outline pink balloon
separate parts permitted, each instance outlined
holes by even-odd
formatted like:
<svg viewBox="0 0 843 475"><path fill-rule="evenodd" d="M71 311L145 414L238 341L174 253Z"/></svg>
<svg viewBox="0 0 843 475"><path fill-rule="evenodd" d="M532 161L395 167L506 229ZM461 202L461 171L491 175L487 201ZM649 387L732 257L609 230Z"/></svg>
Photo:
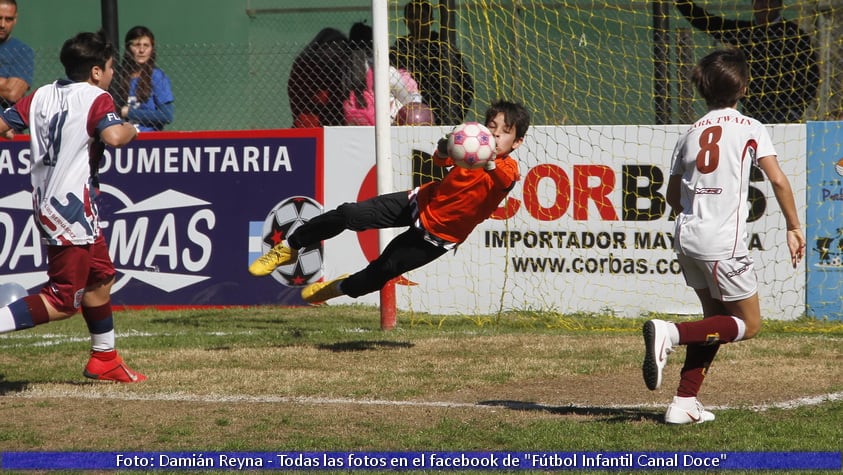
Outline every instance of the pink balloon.
<svg viewBox="0 0 843 475"><path fill-rule="evenodd" d="M434 114L428 105L421 103L408 103L401 108L398 112L395 121L396 125L434 125Z"/></svg>

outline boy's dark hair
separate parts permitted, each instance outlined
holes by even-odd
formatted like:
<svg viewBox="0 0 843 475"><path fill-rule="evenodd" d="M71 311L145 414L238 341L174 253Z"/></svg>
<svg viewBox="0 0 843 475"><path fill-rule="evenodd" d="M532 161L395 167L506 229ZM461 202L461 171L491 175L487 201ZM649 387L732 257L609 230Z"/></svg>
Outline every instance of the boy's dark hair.
<svg viewBox="0 0 843 475"><path fill-rule="evenodd" d="M94 65L104 69L107 61L113 57L115 53L113 45L108 42L104 33L105 32L82 32L69 39L63 44L60 55L60 60L65 68L65 72L68 78L75 82L87 81Z"/></svg>
<svg viewBox="0 0 843 475"><path fill-rule="evenodd" d="M530 113L525 106L519 103L505 100L497 100L490 105L485 114L485 124L493 119L500 113L504 113L504 120L507 127L515 127L516 134L516 138L522 138L525 136L530 124Z"/></svg>
<svg viewBox="0 0 843 475"><path fill-rule="evenodd" d="M749 78L749 68L744 53L737 49L721 49L713 52L702 58L694 68L691 74L691 81L710 108L720 108L731 107L744 97Z"/></svg>

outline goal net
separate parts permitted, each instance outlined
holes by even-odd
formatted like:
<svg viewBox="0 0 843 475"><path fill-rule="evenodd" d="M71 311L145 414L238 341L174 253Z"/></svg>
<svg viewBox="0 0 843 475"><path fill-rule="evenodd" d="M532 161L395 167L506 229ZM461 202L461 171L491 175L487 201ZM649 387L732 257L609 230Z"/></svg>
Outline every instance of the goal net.
<svg viewBox="0 0 843 475"><path fill-rule="evenodd" d="M532 124L523 146L513 154L520 162L522 179L492 219L483 222L457 251L403 277L397 286L398 306L417 312L462 314L497 313L513 309L570 312L609 312L632 316L650 312L699 313L697 297L686 287L672 249L673 222L664 198L672 147L686 125L706 110L686 79L696 59L729 41L760 52L760 29L748 37L744 28L756 15L749 2L699 1L689 12L688 2L657 1L606 2L598 1L434 1L429 50L439 56L424 64L395 49L413 26L405 18L405 3L389 3L391 59L395 66L423 68L437 62L448 62L439 71L413 71L425 97L432 97L434 111L446 117L437 127L393 127L391 150L395 189L403 189L442 177L428 157L437 139L459 120L481 120L488 103L501 97L522 102L532 111ZM772 120L770 128L782 166L791 179L800 211L806 208L806 120L833 118L841 108L833 85L839 80L830 65L837 61L835 11L823 2L799 2L782 10L785 36L767 39L764 51L778 56L753 59L753 81L764 81L766 90L757 90L744 103L764 104L770 114L784 114L788 120ZM763 173L755 169L751 178L749 244L756 263L764 314L776 318L796 318L805 312L805 268L791 269L783 218Z"/></svg>

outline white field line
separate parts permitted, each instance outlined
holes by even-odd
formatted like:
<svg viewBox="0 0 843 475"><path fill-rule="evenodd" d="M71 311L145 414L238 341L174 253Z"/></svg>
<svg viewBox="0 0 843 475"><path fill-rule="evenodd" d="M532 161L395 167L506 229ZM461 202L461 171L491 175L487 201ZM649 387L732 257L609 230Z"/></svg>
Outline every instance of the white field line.
<svg viewBox="0 0 843 475"><path fill-rule="evenodd" d="M68 343L85 342L90 340L90 336L70 336L62 334L54 334L50 333L40 334L30 334L10 333L0 335L0 348L14 348L26 346L44 347ZM153 333L133 331L115 333L118 340L121 338L142 337L161 337L185 335L189 333L185 332L159 333ZM205 335L216 336L245 335L253 335L254 331L242 331L240 332L204 332Z"/></svg>
<svg viewBox="0 0 843 475"><path fill-rule="evenodd" d="M501 402L475 403L437 401L405 401L335 398L268 396L236 395L202 395L186 393L116 394L100 393L79 389L51 389L32 387L16 393L6 393L0 397L29 399L44 398L106 399L132 401L164 401L214 403L277 403L323 405L352 405L447 408L467 408L495 410L508 407L550 411L562 409L576 410L601 409L632 410L646 408L662 408L663 404L621 405L598 406L574 403L565 405L552 405L536 403L521 403L517 401ZM747 409L758 412L774 409L788 410L835 401L843 400L843 391L822 395L803 397L792 400L759 405L737 407L723 406L706 406L707 409L721 410L736 409ZM47 346L68 342L89 341L88 337L71 337L60 334L7 334L0 336L0 347L37 346ZM127 337L170 336L178 333L165 333L156 335L143 332L127 332L117 336ZM223 332L206 332L212 335L220 335L233 334ZM251 330L236 334L252 334Z"/></svg>
<svg viewBox="0 0 843 475"><path fill-rule="evenodd" d="M664 407L660 404L626 405L615 405L597 406L584 404L550 405L534 403L519 403L518 401L477 403L438 401L407 401L339 398L267 396L210 394L205 395L186 393L152 393L148 394L108 393L91 392L89 386L75 389L53 389L34 387L15 393L7 393L1 397L25 399L52 398L101 399L131 401L166 401L208 403L247 404L281 403L315 405L347 405L443 408L466 408L486 410L493 410L505 408L543 410L549 411L560 410L597 410L602 409L631 410ZM843 400L843 392L799 398L788 401L745 407L715 406L706 406L707 409L721 410L736 409L746 409L757 412L773 409L790 410L834 401Z"/></svg>

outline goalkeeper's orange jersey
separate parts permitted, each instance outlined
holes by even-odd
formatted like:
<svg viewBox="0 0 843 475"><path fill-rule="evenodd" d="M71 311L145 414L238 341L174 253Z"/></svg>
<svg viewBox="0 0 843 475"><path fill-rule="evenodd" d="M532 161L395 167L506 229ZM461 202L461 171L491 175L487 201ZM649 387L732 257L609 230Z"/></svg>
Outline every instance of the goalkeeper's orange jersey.
<svg viewBox="0 0 843 475"><path fill-rule="evenodd" d="M428 183L421 186L418 192L417 199L421 223L425 230L434 236L455 243L462 243L475 227L490 216L520 178L518 162L510 156L496 158L496 169L489 171L478 169L469 169L453 166L441 181ZM448 166L453 164L450 158L444 160L434 155L434 164Z"/></svg>

